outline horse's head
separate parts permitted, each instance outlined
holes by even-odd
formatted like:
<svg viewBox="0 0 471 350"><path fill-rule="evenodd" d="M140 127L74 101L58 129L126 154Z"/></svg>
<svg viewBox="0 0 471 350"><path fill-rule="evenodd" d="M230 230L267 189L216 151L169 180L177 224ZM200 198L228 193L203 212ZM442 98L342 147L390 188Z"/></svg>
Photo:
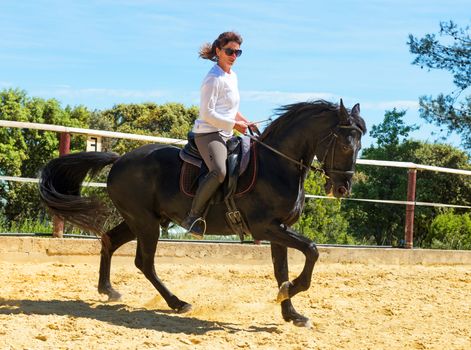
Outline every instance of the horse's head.
<svg viewBox="0 0 471 350"><path fill-rule="evenodd" d="M347 196L351 190L351 184L352 178L355 168L356 159L361 146L361 137L366 131L365 123L360 115L360 107L358 103L352 108L350 113L344 106L341 99L338 111L339 122L331 129L329 134L320 140L316 148L316 156L323 164L323 168L327 178L325 186L326 193L331 194L338 198Z"/></svg>

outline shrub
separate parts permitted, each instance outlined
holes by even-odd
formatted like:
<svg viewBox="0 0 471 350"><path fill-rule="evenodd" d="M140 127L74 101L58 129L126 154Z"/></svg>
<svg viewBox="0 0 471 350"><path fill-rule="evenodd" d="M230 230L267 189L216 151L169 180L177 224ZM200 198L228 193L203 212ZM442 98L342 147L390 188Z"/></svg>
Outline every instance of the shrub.
<svg viewBox="0 0 471 350"><path fill-rule="evenodd" d="M468 213L462 214L456 214L452 212L448 212L439 215L435 217L430 226L429 234L426 241L430 248L441 249L462 249L471 250L471 218Z"/></svg>

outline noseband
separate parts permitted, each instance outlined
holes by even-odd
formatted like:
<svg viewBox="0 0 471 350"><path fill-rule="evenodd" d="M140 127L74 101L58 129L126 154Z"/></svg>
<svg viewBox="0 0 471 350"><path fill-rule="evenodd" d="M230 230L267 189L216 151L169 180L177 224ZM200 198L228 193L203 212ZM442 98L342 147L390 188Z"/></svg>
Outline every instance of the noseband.
<svg viewBox="0 0 471 350"><path fill-rule="evenodd" d="M340 124L325 137L317 143L316 148L321 144L325 142L328 142L324 156L322 160L323 165L331 147L332 149L331 163L330 166L325 172L323 168L316 167L312 165L307 165L300 161L294 159L277 150L263 142L253 135L246 135L252 140L260 144L273 152L290 161L309 171L310 170L324 174L326 176L326 171L329 173L337 173L347 175L353 175L354 171L348 171L338 170L333 167L334 158L335 152L335 147L338 136L339 129L353 129L358 131L362 133L361 129L356 126L352 125L342 125Z"/></svg>

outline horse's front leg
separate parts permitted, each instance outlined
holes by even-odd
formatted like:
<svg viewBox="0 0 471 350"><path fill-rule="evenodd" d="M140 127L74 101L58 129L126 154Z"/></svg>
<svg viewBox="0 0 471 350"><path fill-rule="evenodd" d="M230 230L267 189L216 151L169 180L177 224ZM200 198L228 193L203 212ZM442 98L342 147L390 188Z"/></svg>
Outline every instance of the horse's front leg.
<svg viewBox="0 0 471 350"><path fill-rule="evenodd" d="M281 302L282 315L284 320L288 322L292 321L294 325L300 326L309 327L310 323L308 318L298 313L293 306L290 298L286 299L282 294L281 290L282 286L289 286L290 282L287 283L288 279L288 270L287 247L271 242L271 251L274 268L275 277L277 281L278 285L280 289L278 296Z"/></svg>
<svg viewBox="0 0 471 350"><path fill-rule="evenodd" d="M293 296L309 288L311 282L313 269L319 255L316 245L307 238L300 235L290 228L283 225L275 225L269 227L261 237L254 237L258 239L265 239L271 241L272 255L275 272L275 276L279 285L279 291L277 301L282 303L282 313L285 320L292 321L299 326L309 326L309 320L295 311L290 300ZM287 247L299 250L304 254L306 258L304 267L300 275L291 282L288 279Z"/></svg>

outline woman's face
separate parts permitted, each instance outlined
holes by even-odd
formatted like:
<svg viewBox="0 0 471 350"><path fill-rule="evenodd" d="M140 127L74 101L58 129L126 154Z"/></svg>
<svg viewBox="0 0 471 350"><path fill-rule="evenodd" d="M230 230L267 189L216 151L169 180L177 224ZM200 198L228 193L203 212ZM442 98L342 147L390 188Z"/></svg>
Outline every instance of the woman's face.
<svg viewBox="0 0 471 350"><path fill-rule="evenodd" d="M232 41L229 42L220 49L216 47L216 53L218 57L218 63L225 71L229 71L232 66L238 57L241 53L240 46L237 42Z"/></svg>

